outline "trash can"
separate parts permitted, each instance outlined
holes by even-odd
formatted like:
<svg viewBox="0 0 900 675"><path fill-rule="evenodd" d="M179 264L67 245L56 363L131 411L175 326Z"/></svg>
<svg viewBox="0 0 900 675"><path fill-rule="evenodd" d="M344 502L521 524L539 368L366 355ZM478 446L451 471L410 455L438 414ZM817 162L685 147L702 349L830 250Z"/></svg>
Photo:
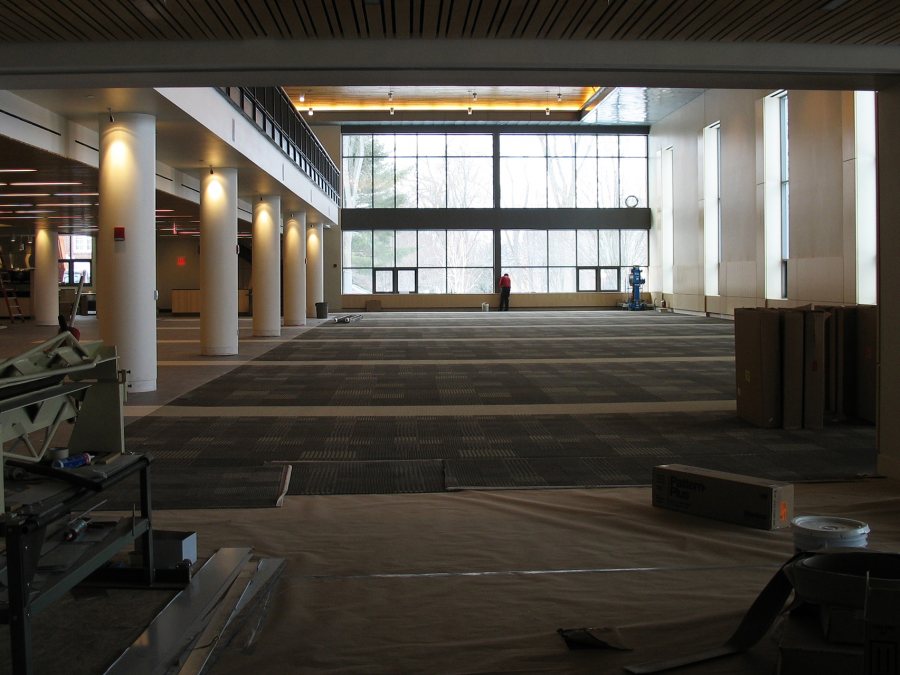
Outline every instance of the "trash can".
<svg viewBox="0 0 900 675"><path fill-rule="evenodd" d="M315 302L316 314L316 319L328 319L328 306L327 302Z"/></svg>

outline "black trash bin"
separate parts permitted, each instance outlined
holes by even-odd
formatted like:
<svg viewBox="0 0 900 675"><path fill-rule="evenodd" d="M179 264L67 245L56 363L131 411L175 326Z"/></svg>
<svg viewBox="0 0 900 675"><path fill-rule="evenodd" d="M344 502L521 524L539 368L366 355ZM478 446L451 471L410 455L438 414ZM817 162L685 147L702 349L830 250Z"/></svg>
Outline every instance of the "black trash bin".
<svg viewBox="0 0 900 675"><path fill-rule="evenodd" d="M315 302L316 314L316 319L328 319L328 306L327 302Z"/></svg>

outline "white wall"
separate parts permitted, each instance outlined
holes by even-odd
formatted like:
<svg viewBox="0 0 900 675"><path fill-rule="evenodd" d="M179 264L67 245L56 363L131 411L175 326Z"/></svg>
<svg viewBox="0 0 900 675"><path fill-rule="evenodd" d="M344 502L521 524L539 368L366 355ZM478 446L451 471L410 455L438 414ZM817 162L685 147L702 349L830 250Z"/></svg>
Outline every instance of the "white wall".
<svg viewBox="0 0 900 675"><path fill-rule="evenodd" d="M650 128L650 158L666 147L674 148L674 290L668 299L674 308L730 315L736 306L766 306L763 214L762 101L770 90L710 90ZM855 284L846 277L855 271L855 249L848 238L845 206L846 158L853 155L845 133L848 124L852 146L852 116L846 113L846 95L840 92L789 91L790 202L791 255L788 271L788 301L767 301L772 305L819 303L855 303ZM718 296L703 295L703 201L702 140L704 127L717 121L721 123L721 147L722 259ZM658 163L651 161L650 200L655 218L660 213ZM659 253L653 254L652 291L660 292ZM656 219L651 230L651 252L662 244Z"/></svg>

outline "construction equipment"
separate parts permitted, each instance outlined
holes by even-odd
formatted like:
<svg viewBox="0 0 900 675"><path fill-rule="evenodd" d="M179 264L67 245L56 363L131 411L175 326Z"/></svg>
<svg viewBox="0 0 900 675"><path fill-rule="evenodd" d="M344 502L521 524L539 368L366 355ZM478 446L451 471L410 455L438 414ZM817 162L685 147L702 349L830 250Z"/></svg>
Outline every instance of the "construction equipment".
<svg viewBox="0 0 900 675"><path fill-rule="evenodd" d="M11 279L10 272L8 269L0 269L0 293L3 297L8 313L9 318L11 323L18 319L25 323L25 318L21 309L20 303Z"/></svg>

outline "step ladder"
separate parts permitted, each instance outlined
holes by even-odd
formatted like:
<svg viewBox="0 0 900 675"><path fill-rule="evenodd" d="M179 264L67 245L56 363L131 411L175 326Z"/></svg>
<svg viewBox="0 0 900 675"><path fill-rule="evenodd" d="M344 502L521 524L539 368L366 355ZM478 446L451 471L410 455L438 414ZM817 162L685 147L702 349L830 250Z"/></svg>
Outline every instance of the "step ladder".
<svg viewBox="0 0 900 675"><path fill-rule="evenodd" d="M24 324L25 318L22 312L18 297L16 293L8 270L0 270L0 293L3 297L7 309L10 322L14 323L16 319L21 320Z"/></svg>

